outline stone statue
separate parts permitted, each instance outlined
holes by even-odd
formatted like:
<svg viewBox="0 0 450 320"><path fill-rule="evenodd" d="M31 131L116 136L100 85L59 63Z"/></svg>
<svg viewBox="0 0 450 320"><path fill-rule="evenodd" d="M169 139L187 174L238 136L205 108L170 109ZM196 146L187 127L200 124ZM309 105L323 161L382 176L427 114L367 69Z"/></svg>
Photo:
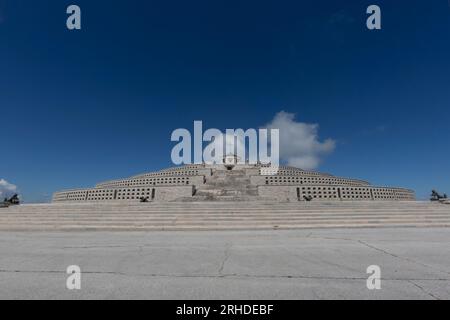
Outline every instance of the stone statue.
<svg viewBox="0 0 450 320"><path fill-rule="evenodd" d="M433 201L439 201L447 199L447 195L445 194L442 195L437 192L438 191L432 190L432 194L430 200Z"/></svg>
<svg viewBox="0 0 450 320"><path fill-rule="evenodd" d="M306 201L312 201L313 197L310 195L304 195L305 202Z"/></svg>
<svg viewBox="0 0 450 320"><path fill-rule="evenodd" d="M150 197L141 197L140 200L141 204L142 203L148 202L149 198Z"/></svg>

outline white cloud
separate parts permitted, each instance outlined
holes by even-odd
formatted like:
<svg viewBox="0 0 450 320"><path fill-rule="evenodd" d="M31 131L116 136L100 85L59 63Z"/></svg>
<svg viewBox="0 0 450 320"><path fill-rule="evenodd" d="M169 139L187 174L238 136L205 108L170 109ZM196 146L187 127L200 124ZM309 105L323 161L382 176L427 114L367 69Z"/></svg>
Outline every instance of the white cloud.
<svg viewBox="0 0 450 320"><path fill-rule="evenodd" d="M274 119L263 127L269 129L279 129L280 137L280 158L288 163L288 165L298 167L307 170L314 169L318 167L323 157L333 152L336 146L336 142L331 139L327 139L322 142L319 141L318 132L319 128L318 124L310 124L295 121L295 114L282 111L275 115Z"/></svg>
<svg viewBox="0 0 450 320"><path fill-rule="evenodd" d="M17 193L17 186L10 183L3 179L0 179L0 201L1 201L6 197L10 197L14 194Z"/></svg>
<svg viewBox="0 0 450 320"><path fill-rule="evenodd" d="M321 142L318 136L319 126L316 124L310 124L295 121L295 114L283 111L279 111L269 123L261 127L263 129L279 129L279 148L280 160L284 160L288 165L307 170L311 170L317 168L324 157L334 151L337 143L332 139L327 139ZM217 139L207 145L206 150L208 155L211 149L222 150L224 145L226 145L227 150L231 150L234 144L238 154L246 154L246 159L240 159L245 160L249 158L249 147L246 140L241 136L236 136L235 134L223 133L217 129L213 129ZM222 156L215 158L220 164L222 160ZM207 163L213 162L203 158ZM227 154L224 149L223 155ZM257 150L254 149L256 157ZM254 134L257 135L257 130Z"/></svg>

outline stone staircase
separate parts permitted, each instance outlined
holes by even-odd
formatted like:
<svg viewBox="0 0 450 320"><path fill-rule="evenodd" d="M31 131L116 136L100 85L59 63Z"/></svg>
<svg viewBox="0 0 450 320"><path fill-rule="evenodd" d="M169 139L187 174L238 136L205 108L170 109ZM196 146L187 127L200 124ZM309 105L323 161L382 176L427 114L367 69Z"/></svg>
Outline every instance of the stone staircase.
<svg viewBox="0 0 450 320"><path fill-rule="evenodd" d="M7 208L0 208L0 231L136 231L171 230L250 230L273 229L334 228L377 227L450 227L450 205L426 202L380 202L370 201L340 202L288 202L284 203L256 202L211 201L207 202L136 203L113 202L103 203L65 203L25 205L14 206Z"/></svg>
<svg viewBox="0 0 450 320"><path fill-rule="evenodd" d="M258 193L257 186L250 184L250 177L245 174L245 171L241 170L226 171L224 170L215 170L211 177L207 177L205 184L197 186L196 193L191 201L201 200L222 201L247 201L253 198L256 200Z"/></svg>

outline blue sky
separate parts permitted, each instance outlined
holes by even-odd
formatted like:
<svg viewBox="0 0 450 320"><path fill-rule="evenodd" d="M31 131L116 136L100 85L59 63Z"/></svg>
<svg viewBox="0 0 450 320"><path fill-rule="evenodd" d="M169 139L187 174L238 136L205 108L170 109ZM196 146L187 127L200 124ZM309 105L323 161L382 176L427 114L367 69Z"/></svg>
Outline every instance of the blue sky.
<svg viewBox="0 0 450 320"><path fill-rule="evenodd" d="M319 140L334 139L335 150L323 158L318 170L337 175L365 179L377 185L405 186L415 190L419 198L426 198L432 188L450 192L449 148L450 134L450 8L447 0L425 1L233 1L128 1L42 0L38 1L0 0L0 103L2 147L0 151L0 178L16 185L26 201L43 201L58 189L93 186L96 182L159 169L170 166L171 132L178 127L192 129L194 120L202 120L206 128L254 128L268 123L282 110L296 115L295 121L319 124ZM365 27L366 9L369 4L378 4L382 11L382 31L370 31ZM82 31L66 30L66 6L78 4L82 11Z"/></svg>

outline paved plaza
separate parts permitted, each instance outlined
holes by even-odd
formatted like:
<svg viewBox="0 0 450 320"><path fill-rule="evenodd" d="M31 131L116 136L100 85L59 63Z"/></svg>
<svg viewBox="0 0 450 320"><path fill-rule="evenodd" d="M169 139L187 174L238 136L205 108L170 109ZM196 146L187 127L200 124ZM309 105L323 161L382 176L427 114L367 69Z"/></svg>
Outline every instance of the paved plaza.
<svg viewBox="0 0 450 320"><path fill-rule="evenodd" d="M0 232L0 299L409 299L450 299L450 228L381 228L377 229L329 229L246 231L90 232ZM66 270L69 265L78 265L81 269L81 290L68 290L66 286ZM366 270L369 265L378 265L381 269L381 290L368 290L366 284L368 276Z"/></svg>

